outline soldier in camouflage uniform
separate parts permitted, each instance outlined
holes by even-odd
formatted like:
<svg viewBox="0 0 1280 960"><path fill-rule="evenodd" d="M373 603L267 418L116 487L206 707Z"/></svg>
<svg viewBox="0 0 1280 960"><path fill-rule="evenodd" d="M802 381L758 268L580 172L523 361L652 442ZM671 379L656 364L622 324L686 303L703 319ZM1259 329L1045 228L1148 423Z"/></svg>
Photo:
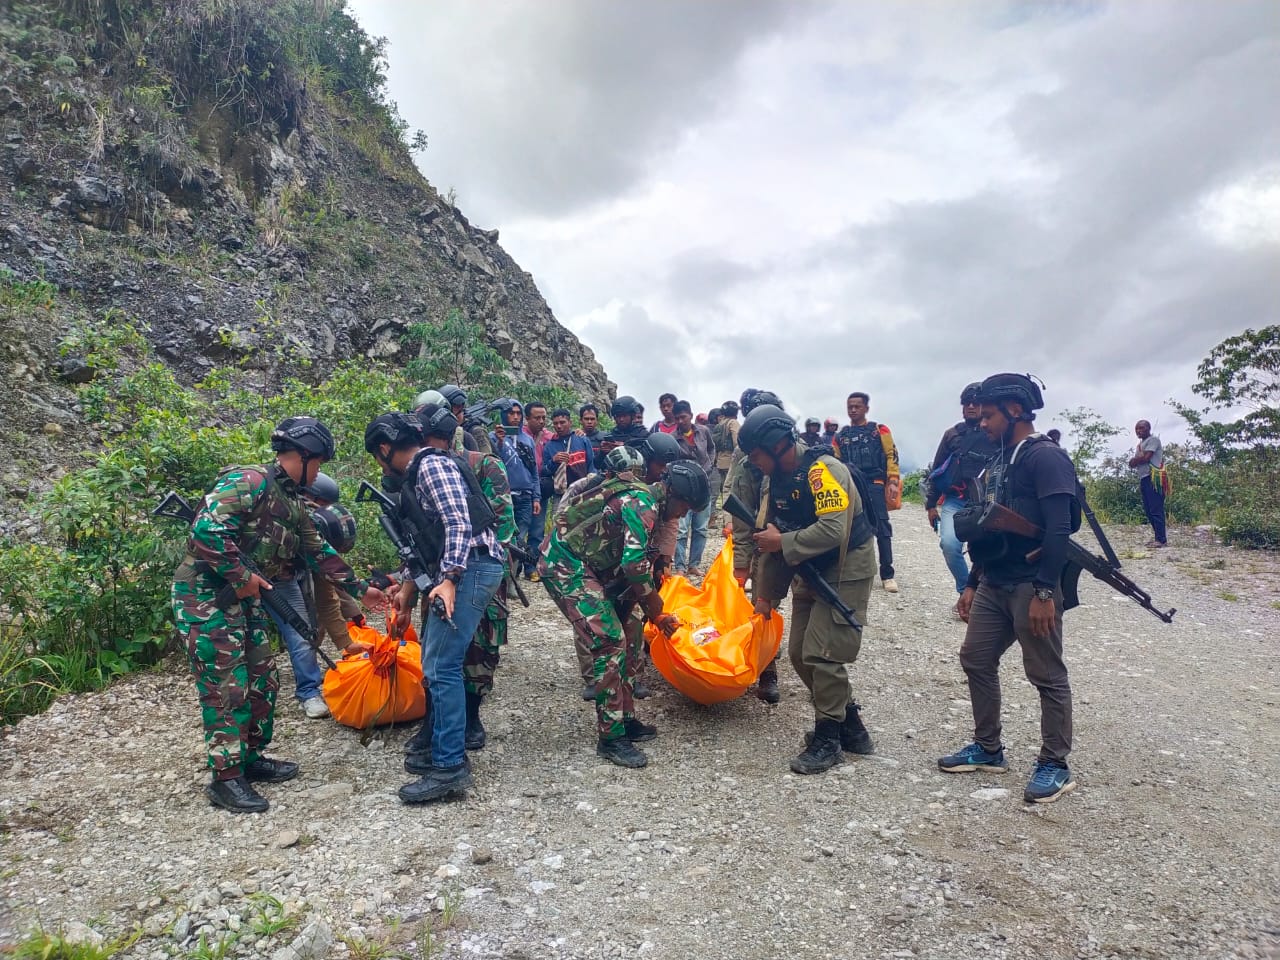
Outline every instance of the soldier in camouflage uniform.
<svg viewBox="0 0 1280 960"><path fill-rule="evenodd" d="M492 690L494 674L499 663L501 647L507 643L509 602L508 583L512 575L510 545L514 543L517 533L510 487L505 467L501 459L493 454L471 451L465 455L497 517L493 532L499 542L508 549L506 563L507 573L486 609L467 651L464 663L464 675L467 714L464 747L469 750L482 749L486 743L486 734L479 715L481 700Z"/></svg>
<svg viewBox="0 0 1280 960"><path fill-rule="evenodd" d="M286 577L299 556L329 580L374 607L386 601L381 592L358 579L341 557L320 537L297 493L314 480L320 465L334 455L333 437L322 424L310 417L290 417L270 435L277 462L264 466L226 468L205 498L192 525L185 557L175 574L171 603L178 631L184 636L199 695L212 781L205 789L211 802L233 812L264 812L269 803L251 787L251 782L281 782L297 775L297 764L263 756L272 738L276 691L279 685L267 635L267 620L259 592L270 587L269 579ZM248 572L241 557L251 557L263 575ZM219 593L228 587L235 594L219 606Z"/></svg>
<svg viewBox="0 0 1280 960"><path fill-rule="evenodd" d="M644 460L634 449L622 446L606 454L606 466L612 474L579 491L557 516L540 561L543 584L579 636L589 637L594 658L593 683L595 688L599 755L618 765L634 768L646 766L648 757L633 744L656 737L656 727L642 723L634 716L632 674L628 667L628 639L623 624L623 610L633 602L638 603L646 618L670 634L679 624L673 616L663 613L661 597L655 589L648 542L665 515L678 518L691 508L704 509L710 498L705 474L695 464L673 463L661 482L651 487L634 477Z"/></svg>

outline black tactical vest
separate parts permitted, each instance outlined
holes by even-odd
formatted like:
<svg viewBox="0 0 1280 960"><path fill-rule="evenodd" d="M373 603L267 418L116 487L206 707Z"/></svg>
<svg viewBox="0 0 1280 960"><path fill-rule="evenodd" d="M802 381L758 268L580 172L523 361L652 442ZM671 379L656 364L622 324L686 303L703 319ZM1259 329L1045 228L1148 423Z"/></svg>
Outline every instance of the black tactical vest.
<svg viewBox="0 0 1280 960"><path fill-rule="evenodd" d="M467 488L466 502L474 537L496 525L497 516L485 495L478 479L463 455L429 446L415 456L408 466L399 495L400 516L411 531L422 562L432 573L437 569L444 550L446 530L443 520L439 515L428 517L417 496L416 489L418 472L423 456L448 456L459 468Z"/></svg>
<svg viewBox="0 0 1280 960"><path fill-rule="evenodd" d="M864 425L856 427L848 424L837 433L836 439L840 452L840 457L843 462L859 470L870 481L883 480L887 479L888 462L879 431L878 423L867 421Z"/></svg>
<svg viewBox="0 0 1280 960"><path fill-rule="evenodd" d="M812 525L818 521L817 506L808 475L809 470L822 456L831 456L823 450L810 449L802 456L796 470L788 475L772 475L770 481L770 497L774 522L782 532L792 532ZM863 508L855 517L851 527L847 549L854 549L871 539L874 533L867 516L869 492L856 472L850 470ZM815 559L820 567L836 559L840 551L836 549Z"/></svg>

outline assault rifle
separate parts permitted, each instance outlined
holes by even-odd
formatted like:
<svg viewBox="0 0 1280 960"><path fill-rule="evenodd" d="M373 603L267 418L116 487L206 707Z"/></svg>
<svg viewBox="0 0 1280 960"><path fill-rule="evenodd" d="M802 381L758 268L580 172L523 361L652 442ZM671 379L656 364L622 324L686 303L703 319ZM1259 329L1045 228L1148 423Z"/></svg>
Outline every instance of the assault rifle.
<svg viewBox="0 0 1280 960"><path fill-rule="evenodd" d="M322 648L318 632L309 619L284 597L272 589L261 589L258 594L264 605L299 634L325 663L332 669L336 669L336 664ZM152 513L153 516L181 521L190 526L196 518L196 511L188 501L175 491L168 491ZM234 587L226 582L215 597L215 605L224 612L230 610L236 604L243 604L253 598L238 598ZM258 567L247 554L241 552L240 557L241 564L250 574L265 578ZM217 576L206 566L202 565L202 572Z"/></svg>
<svg viewBox="0 0 1280 960"><path fill-rule="evenodd" d="M1120 572L1118 559L1111 560L1095 555L1073 539L1067 539L1067 562L1062 572L1061 581L1065 610L1079 606L1078 583L1081 572L1086 571L1121 594L1129 597L1164 622L1171 623L1177 608L1170 608L1166 613L1158 609L1147 592ZM1045 533L1040 527L1008 508L994 502L987 505L977 523L984 532L1010 534L1040 541ZM1028 563L1037 563L1042 549L1037 548L1026 555ZM1110 558L1114 558L1114 553L1104 535L1100 535L1099 539ZM1095 533L1101 534L1100 528L1095 528Z"/></svg>
<svg viewBox="0 0 1280 960"><path fill-rule="evenodd" d="M858 619L853 609L848 606L817 568L816 564L811 560L806 560L795 566L795 571L813 592L836 611L854 629L862 631L863 625ZM731 494L723 501L722 508L729 514L757 531L762 529L756 525L755 513L735 494ZM791 532L779 524L779 529L787 532Z"/></svg>
<svg viewBox="0 0 1280 960"><path fill-rule="evenodd" d="M423 559L425 555L418 545L411 529L402 523L396 502L366 481L361 481L355 499L356 503L375 503L380 507L379 524L394 547L404 566L409 572L412 582L422 596L426 596L433 587L434 578ZM454 624L448 615L442 598L437 596L432 603L432 612L452 628Z"/></svg>

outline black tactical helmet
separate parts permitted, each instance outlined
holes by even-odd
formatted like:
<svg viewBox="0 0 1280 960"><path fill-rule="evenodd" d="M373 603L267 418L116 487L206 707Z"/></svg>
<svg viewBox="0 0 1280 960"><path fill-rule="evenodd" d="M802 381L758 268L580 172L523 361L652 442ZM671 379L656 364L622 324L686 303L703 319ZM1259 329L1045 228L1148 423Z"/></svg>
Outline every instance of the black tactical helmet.
<svg viewBox="0 0 1280 960"><path fill-rule="evenodd" d="M444 397L446 404L451 407L460 405L465 406L467 401L467 395L460 387L454 384L447 384L439 388L438 392Z"/></svg>
<svg viewBox="0 0 1280 960"><path fill-rule="evenodd" d="M687 461L678 461L669 465L663 477L671 496L687 502L692 510L697 512L706 508L710 501L710 487L705 472L697 464Z"/></svg>
<svg viewBox="0 0 1280 960"><path fill-rule="evenodd" d="M772 391L749 388L742 393L740 400L740 409L744 416L748 415L756 408L762 405L772 405L780 409L784 408L782 402Z"/></svg>
<svg viewBox="0 0 1280 960"><path fill-rule="evenodd" d="M332 459L335 453L335 440L326 426L313 417L300 416L285 418L273 431L270 438L272 451L278 452L296 450L306 459L316 458L327 461Z"/></svg>
<svg viewBox="0 0 1280 960"><path fill-rule="evenodd" d="M961 404L965 405L979 402L979 398L981 394L982 382L974 382L967 385L962 392L961 397Z"/></svg>
<svg viewBox="0 0 1280 960"><path fill-rule="evenodd" d="M1033 411L1043 408L1044 402L1040 388L1029 375L1010 373L1000 373L988 377L980 384L978 402L994 404L1009 416L1003 405L1009 402L1018 403L1023 412L1020 419L1027 421L1033 421L1035 416Z"/></svg>
<svg viewBox="0 0 1280 960"><path fill-rule="evenodd" d="M450 440L454 437L459 425L457 420L447 406L428 404L417 411L422 430L423 436Z"/></svg>
<svg viewBox="0 0 1280 960"><path fill-rule="evenodd" d="M635 472L643 469L645 465L645 460L640 451L632 446L623 445L614 448L607 453L604 459L606 469L616 473L625 472Z"/></svg>
<svg viewBox="0 0 1280 960"><path fill-rule="evenodd" d="M633 440L630 445L635 447L641 455L646 463L655 463L668 464L681 460L692 459L691 455L672 436L659 431L648 435L644 440Z"/></svg>
<svg viewBox="0 0 1280 960"><path fill-rule="evenodd" d="M634 397L624 395L619 397L614 400L610 407L610 416L616 418L621 415L626 415L635 416L639 414L641 409L638 403Z"/></svg>
<svg viewBox="0 0 1280 960"><path fill-rule="evenodd" d="M726 416L736 417L740 409L737 401L731 400L727 400L721 404L720 408Z"/></svg>
<svg viewBox="0 0 1280 960"><path fill-rule="evenodd" d="M302 488L303 492L315 499L329 503L335 503L340 500L340 492L337 482L330 476L322 472L318 472L314 480L309 486Z"/></svg>
<svg viewBox="0 0 1280 960"><path fill-rule="evenodd" d="M772 455L781 439L794 440L795 421L779 407L767 404L755 407L745 420L738 434L738 446L746 454L759 447Z"/></svg>
<svg viewBox="0 0 1280 960"><path fill-rule="evenodd" d="M421 443L423 438L422 426L417 416L403 413L387 413L378 416L369 424L365 431L364 444L366 451L371 454L376 454L381 444L389 444L394 449Z"/></svg>
<svg viewBox="0 0 1280 960"><path fill-rule="evenodd" d="M821 422L817 418L811 417L805 419L805 425L806 429L810 426L821 427Z"/></svg>
<svg viewBox="0 0 1280 960"><path fill-rule="evenodd" d="M347 553L354 545L357 532L356 518L348 509L340 504L336 503L311 511L312 521L323 539L339 553Z"/></svg>

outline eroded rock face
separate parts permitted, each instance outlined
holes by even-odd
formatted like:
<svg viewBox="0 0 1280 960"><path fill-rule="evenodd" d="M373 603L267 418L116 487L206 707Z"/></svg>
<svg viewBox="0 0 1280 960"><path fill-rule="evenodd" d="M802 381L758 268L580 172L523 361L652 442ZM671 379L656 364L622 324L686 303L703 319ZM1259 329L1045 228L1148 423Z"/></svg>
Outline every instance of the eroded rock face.
<svg viewBox="0 0 1280 960"><path fill-rule="evenodd" d="M216 110L173 115L176 135L158 145L127 120L105 126L102 145L90 147L41 90L13 84L0 72L0 101L24 103L25 111L6 111L0 151L0 266L21 278L43 278L95 314L110 310L140 323L159 355L190 381L225 363L255 372L265 385L304 368L315 378L345 360L365 358L393 364L409 360L417 348L404 337L409 325L441 320L455 309L484 326L487 343L507 362L512 379L568 385L586 400L607 401L615 390L590 349L557 322L533 280L498 244L498 230L476 227L413 169L407 151L377 165L347 136L347 124L313 103L301 126L282 139L265 127L248 128ZM56 371L57 317L42 330L0 331L0 340L23 339ZM110 97L111 76L83 77L86 98ZM87 375L79 371L64 374L64 382Z"/></svg>

